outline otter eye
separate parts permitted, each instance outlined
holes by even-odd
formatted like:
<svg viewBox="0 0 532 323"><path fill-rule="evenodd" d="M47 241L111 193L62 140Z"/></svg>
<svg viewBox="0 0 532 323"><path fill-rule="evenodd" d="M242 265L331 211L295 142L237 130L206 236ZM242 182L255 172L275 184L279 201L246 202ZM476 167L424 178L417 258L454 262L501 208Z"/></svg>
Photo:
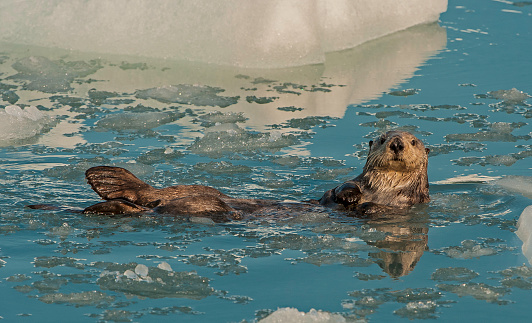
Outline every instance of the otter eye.
<svg viewBox="0 0 532 323"><path fill-rule="evenodd" d="M412 146L415 146L416 144L416 140L412 140L411 142Z"/></svg>
<svg viewBox="0 0 532 323"><path fill-rule="evenodd" d="M387 140L386 139L385 137L381 137L380 140L380 144L385 144L383 143Z"/></svg>

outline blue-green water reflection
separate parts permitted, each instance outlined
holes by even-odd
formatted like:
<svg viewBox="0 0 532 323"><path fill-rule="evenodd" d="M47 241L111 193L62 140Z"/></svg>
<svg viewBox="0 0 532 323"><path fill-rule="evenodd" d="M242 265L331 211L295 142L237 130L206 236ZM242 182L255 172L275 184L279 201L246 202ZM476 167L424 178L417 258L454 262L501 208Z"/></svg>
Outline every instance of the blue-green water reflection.
<svg viewBox="0 0 532 323"><path fill-rule="evenodd" d="M530 95L532 87L530 51L532 42L532 5L503 1L451 1L439 25L422 26L383 38L349 51L330 54L326 64L274 71L248 70L127 57L108 57L5 45L0 56L1 127L0 170L0 290L3 296L0 315L8 321L56 322L60 319L83 321L253 321L283 307L339 313L347 320L373 321L423 319L490 321L527 319L532 298L532 272L514 232L517 219L531 200L515 191L526 192L530 179ZM82 215L68 211L43 211L24 209L26 204L51 203L78 209L98 201L83 178L86 168L104 163L126 167L152 185L208 184L234 196L298 200L317 198L326 189L361 172L368 141L378 132L397 127L412 131L430 147L429 174L432 201L400 221L372 222L321 214L301 214L288 220L240 222L218 225L166 218L112 218Z"/></svg>

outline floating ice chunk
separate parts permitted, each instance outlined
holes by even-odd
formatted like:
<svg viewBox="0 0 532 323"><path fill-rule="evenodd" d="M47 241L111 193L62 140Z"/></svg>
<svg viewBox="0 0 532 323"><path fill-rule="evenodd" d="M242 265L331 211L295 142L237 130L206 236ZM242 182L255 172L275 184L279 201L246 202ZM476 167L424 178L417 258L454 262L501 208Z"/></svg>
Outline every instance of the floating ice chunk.
<svg viewBox="0 0 532 323"><path fill-rule="evenodd" d="M411 319L427 319L431 318L434 319L438 317L434 314L438 305L433 301L419 301L415 302L410 302L406 304L406 306L393 312L397 315Z"/></svg>
<svg viewBox="0 0 532 323"><path fill-rule="evenodd" d="M511 132L516 129L526 125L526 123L520 122L509 123L503 122L496 122L489 125L491 127L487 130L484 130L474 133L450 134L445 136L446 141L481 141L479 142L489 141L514 142L518 140L526 140L530 139L530 135L518 136L512 135Z"/></svg>
<svg viewBox="0 0 532 323"><path fill-rule="evenodd" d="M526 290L528 290L532 289L532 284L530 281L526 280L521 277L512 277L510 278L502 279L501 284L506 287L512 288L514 287Z"/></svg>
<svg viewBox="0 0 532 323"><path fill-rule="evenodd" d="M224 113L217 111L200 116L199 118L202 122L201 126L207 127L211 127L215 125L218 125L226 123L230 123L245 122L247 119L242 112L237 113L233 112Z"/></svg>
<svg viewBox="0 0 532 323"><path fill-rule="evenodd" d="M69 235L74 232L74 228L73 228L67 223L63 223L62 225L58 227L54 227L50 229L50 234L52 235L59 236L63 238L65 238Z"/></svg>
<svg viewBox="0 0 532 323"><path fill-rule="evenodd" d="M88 292L72 293L68 294L58 293L46 294L39 297L39 300L45 303L50 304L70 304L78 306L94 306L103 304L107 305L113 302L115 298L99 291L86 291Z"/></svg>
<svg viewBox="0 0 532 323"><path fill-rule="evenodd" d="M142 277L146 277L148 276L148 272L149 270L147 266L142 264L138 264L135 268L135 274Z"/></svg>
<svg viewBox="0 0 532 323"><path fill-rule="evenodd" d="M15 117L19 120L28 119L35 121L36 121L45 117L45 115L39 110L34 106L32 106L26 107L23 111L20 107L14 105L5 107L5 111L7 115L14 117Z"/></svg>
<svg viewBox="0 0 532 323"><path fill-rule="evenodd" d="M15 105L11 105L1 109L0 107L0 146L5 146L23 142L28 139L40 134L47 130L46 128L53 122L53 118L49 117L34 106L25 107L24 109Z"/></svg>
<svg viewBox="0 0 532 323"><path fill-rule="evenodd" d="M494 99L503 100L504 103L509 104L521 104L531 96L522 91L517 90L516 88L513 88L509 90L501 90L488 92L488 95Z"/></svg>
<svg viewBox="0 0 532 323"><path fill-rule="evenodd" d="M276 311L264 318L259 321L261 323L318 323L342 323L347 322L343 316L339 314L335 314L319 310L312 309L307 313L301 312L294 308L280 308L276 310Z"/></svg>
<svg viewBox="0 0 532 323"><path fill-rule="evenodd" d="M214 126L206 128L204 133L221 132L225 132L231 135L235 135L245 133L245 130L241 128L237 125L233 123L216 123Z"/></svg>
<svg viewBox="0 0 532 323"><path fill-rule="evenodd" d="M44 0L30 1L4 0L0 14L0 40L26 44L102 53L123 54L199 61L217 64L251 67L282 67L321 63L325 60L324 53L351 48L368 41L415 25L438 21L439 15L447 9L447 0L381 0L377 2L372 0L356 1L296 0L249 1L231 0L219 1L203 0L176 2L172 0L160 0L155 7L152 1L142 0L131 3L126 0L105 1L97 0L60 0L52 2Z"/></svg>
<svg viewBox="0 0 532 323"><path fill-rule="evenodd" d="M485 162L491 165L499 166L503 165L506 166L510 166L514 164L514 163L518 161L518 158L515 157L510 155L491 155L485 157Z"/></svg>
<svg viewBox="0 0 532 323"><path fill-rule="evenodd" d="M528 198L532 198L532 176L506 176L491 183L502 187L508 191L518 193Z"/></svg>
<svg viewBox="0 0 532 323"><path fill-rule="evenodd" d="M494 255L498 252L494 249L489 247L484 247L483 245L479 244L472 240L463 240L462 243L462 247L452 247L444 248L444 251L450 258L469 259L484 256Z"/></svg>
<svg viewBox="0 0 532 323"><path fill-rule="evenodd" d="M170 265L166 262L162 262L160 263L159 263L157 267L163 270L170 271L170 272L173 271Z"/></svg>
<svg viewBox="0 0 532 323"><path fill-rule="evenodd" d="M167 162L184 156L184 154L180 151L175 150L169 147L164 148L157 148L147 152L143 154L137 158L137 162L146 164L151 165L157 163Z"/></svg>
<svg viewBox="0 0 532 323"><path fill-rule="evenodd" d="M101 67L95 63L90 64L82 61L69 62L59 61L52 61L45 57L37 56L32 56L23 58L16 62L12 67L19 73L9 78L25 82L25 88L29 90L35 90L50 93L64 92L71 89L70 85L76 78L89 75L97 71Z"/></svg>
<svg viewBox="0 0 532 323"><path fill-rule="evenodd" d="M130 263L132 264L112 264L107 267L107 270L103 271L97 281L100 288L144 297L157 298L172 297L179 298L200 299L214 294L214 289L209 286L209 280L191 272L178 272L167 270L170 268L150 267L140 264Z"/></svg>
<svg viewBox="0 0 532 323"><path fill-rule="evenodd" d="M46 256L42 256L40 257L36 257L34 260L34 266L37 267L41 267L50 268L58 266L62 266L75 267L77 259L69 257Z"/></svg>
<svg viewBox="0 0 532 323"><path fill-rule="evenodd" d="M462 267L451 267L449 268L439 268L432 274L431 279L439 281L468 281L478 276L479 274L470 269Z"/></svg>
<svg viewBox="0 0 532 323"><path fill-rule="evenodd" d="M502 177L495 177L483 175L473 174L469 174L471 175L462 175L455 177L439 181L433 182L430 184L446 184L477 183L481 183L492 182Z"/></svg>
<svg viewBox="0 0 532 323"><path fill-rule="evenodd" d="M494 303L505 304L505 301L500 301L499 297L510 291L506 288L502 287L496 287L492 286L482 283L465 283L456 285L452 284L440 284L436 286L443 291L448 291L456 294L461 297L468 295L473 297L479 300L484 300L490 303Z"/></svg>
<svg viewBox="0 0 532 323"><path fill-rule="evenodd" d="M215 106L226 107L238 102L239 97L228 97L218 95L225 90L222 88L198 85L181 84L179 85L172 85L153 88L144 90L140 90L136 92L136 97L142 99L153 99L165 103L173 103L186 104L198 106Z"/></svg>
<svg viewBox="0 0 532 323"><path fill-rule="evenodd" d="M128 269L129 270L127 270L122 274L125 276L129 279L138 279L138 275L134 272L133 271Z"/></svg>
<svg viewBox="0 0 532 323"><path fill-rule="evenodd" d="M131 322L131 317L134 313L124 310L112 309L110 310L106 310L104 311L102 319L107 322L111 321L114 322Z"/></svg>
<svg viewBox="0 0 532 323"><path fill-rule="evenodd" d="M516 235L520 238L523 243L522 247L522 251L524 255L528 260L531 265L532 263L532 238L531 240L532 234L532 204L531 206L526 207L520 216L517 225L518 230L516 231Z"/></svg>
<svg viewBox="0 0 532 323"><path fill-rule="evenodd" d="M113 130L136 130L151 129L177 120L179 116L175 114L166 112L158 112L136 113L127 112L129 113L125 113L115 114L106 116L98 121L95 126Z"/></svg>
<svg viewBox="0 0 532 323"><path fill-rule="evenodd" d="M213 130L206 132L203 138L197 138L193 144L188 148L195 153L210 155L220 155L227 152L242 152L264 150L275 151L292 145L297 143L297 138L293 135L284 135L278 132L270 133L257 133L247 132L233 124L228 131L215 131Z"/></svg>

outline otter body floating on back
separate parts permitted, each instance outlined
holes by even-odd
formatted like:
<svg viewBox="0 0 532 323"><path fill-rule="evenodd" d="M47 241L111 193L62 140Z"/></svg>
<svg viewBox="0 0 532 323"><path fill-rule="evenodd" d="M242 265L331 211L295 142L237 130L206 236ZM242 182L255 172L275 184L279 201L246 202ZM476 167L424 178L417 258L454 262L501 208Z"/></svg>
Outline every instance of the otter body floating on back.
<svg viewBox="0 0 532 323"><path fill-rule="evenodd" d="M258 216L271 210L284 211L289 215L291 208L299 208L301 212L309 211L318 204L329 207L333 207L354 212L356 216L371 216L377 214L396 213L418 203L429 202L427 171L428 151L421 141L408 132L398 131L390 131L380 137L375 141L370 141L370 152L362 173L354 179L326 192L320 200L298 203L285 203L273 200L249 199L238 199L232 198L211 187L199 185L180 185L157 189L140 180L127 170L119 167L99 166L86 170L86 179L96 193L106 201L96 204L85 209L83 213L112 214L125 214L155 211L159 213L189 216L207 216L216 221L225 221L233 219L242 219L245 215Z"/></svg>

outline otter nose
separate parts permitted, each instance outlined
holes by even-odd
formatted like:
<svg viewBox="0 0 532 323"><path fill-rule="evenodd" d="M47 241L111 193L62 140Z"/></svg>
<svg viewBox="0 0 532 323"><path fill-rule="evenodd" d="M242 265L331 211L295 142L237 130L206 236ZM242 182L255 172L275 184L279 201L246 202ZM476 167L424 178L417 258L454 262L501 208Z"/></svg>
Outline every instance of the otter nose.
<svg viewBox="0 0 532 323"><path fill-rule="evenodd" d="M394 137L390 142L389 147L393 152L397 154L399 152L404 150L404 145L401 139L397 137Z"/></svg>

